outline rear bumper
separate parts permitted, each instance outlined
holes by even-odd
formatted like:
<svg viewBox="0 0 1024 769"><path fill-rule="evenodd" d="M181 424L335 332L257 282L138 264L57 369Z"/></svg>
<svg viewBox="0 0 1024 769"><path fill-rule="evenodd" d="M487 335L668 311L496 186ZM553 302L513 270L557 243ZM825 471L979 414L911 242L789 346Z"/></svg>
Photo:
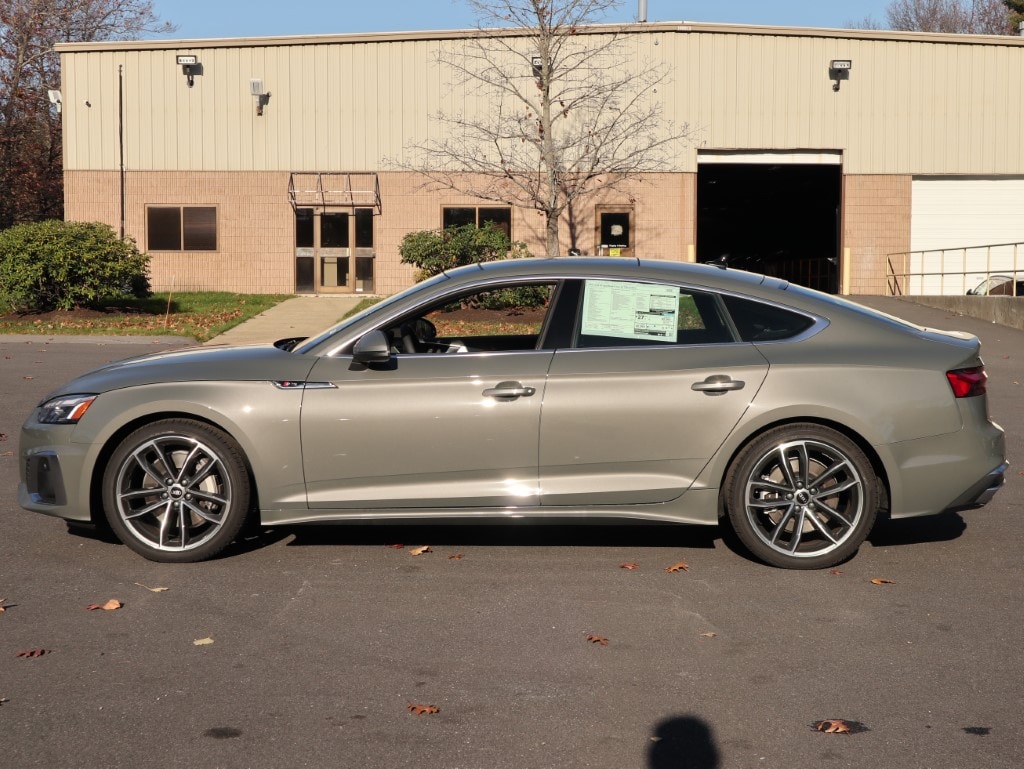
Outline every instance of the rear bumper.
<svg viewBox="0 0 1024 769"><path fill-rule="evenodd" d="M1003 462L1000 466L989 473L950 505L950 510L960 510L981 507L988 503L1005 483L1005 473L1009 466L1009 462Z"/></svg>

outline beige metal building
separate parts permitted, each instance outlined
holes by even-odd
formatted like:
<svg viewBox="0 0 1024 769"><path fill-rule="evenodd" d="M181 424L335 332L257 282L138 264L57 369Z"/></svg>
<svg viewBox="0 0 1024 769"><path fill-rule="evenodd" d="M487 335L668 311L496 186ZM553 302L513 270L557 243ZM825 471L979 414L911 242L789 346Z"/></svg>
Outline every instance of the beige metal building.
<svg viewBox="0 0 1024 769"><path fill-rule="evenodd" d="M907 253L1024 241L1024 38L673 23L590 28L586 34L624 34L638 67L661 63L670 70L670 81L659 93L668 120L689 125L691 141L680 147L671 168L587 203L571 235L566 223L562 243L584 252L707 261L728 253L734 263L834 292L884 293L888 272L928 271L935 253ZM489 108L437 63L438 50L457 50L473 32L425 32L242 39L61 44L66 218L103 221L131 236L150 254L153 288L258 292L392 292L411 284L414 270L399 261L398 246L406 232L464 222L494 220L537 253L543 253L543 219L534 212L422 188L419 176L399 169L413 146L439 131L430 116L455 102L468 111ZM963 278L938 291L962 293ZM978 269L979 250L964 256Z"/></svg>

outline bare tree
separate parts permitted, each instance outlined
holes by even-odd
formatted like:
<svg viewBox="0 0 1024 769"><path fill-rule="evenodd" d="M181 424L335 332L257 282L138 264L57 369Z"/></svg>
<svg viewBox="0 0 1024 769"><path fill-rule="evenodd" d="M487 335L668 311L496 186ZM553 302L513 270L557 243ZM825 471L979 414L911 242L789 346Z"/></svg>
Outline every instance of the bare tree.
<svg viewBox="0 0 1024 769"><path fill-rule="evenodd" d="M1011 3L1003 0L892 0L886 8L888 27L894 30L945 33L996 34L1001 35L1014 33L1010 12ZM851 25L855 28L878 29L882 26L869 17L862 22Z"/></svg>
<svg viewBox="0 0 1024 769"><path fill-rule="evenodd" d="M63 216L63 199L60 117L48 102L47 90L60 88L59 58L53 49L56 43L135 38L143 34L173 31L174 26L157 21L150 0L0 0L0 190L0 229L19 222Z"/></svg>
<svg viewBox="0 0 1024 769"><path fill-rule="evenodd" d="M478 16L478 30L462 47L439 54L440 63L454 73L462 88L485 99L486 113L444 111L435 116L447 138L411 146L416 159L398 165L425 175L430 187L454 190L480 199L538 210L545 218L545 249L548 256L559 256L559 223L564 215L572 219L574 203L644 174L668 169L674 148L689 135L686 125L677 128L664 120L657 90L666 82L667 70L637 60L618 27L589 28L620 0L466 0Z"/></svg>

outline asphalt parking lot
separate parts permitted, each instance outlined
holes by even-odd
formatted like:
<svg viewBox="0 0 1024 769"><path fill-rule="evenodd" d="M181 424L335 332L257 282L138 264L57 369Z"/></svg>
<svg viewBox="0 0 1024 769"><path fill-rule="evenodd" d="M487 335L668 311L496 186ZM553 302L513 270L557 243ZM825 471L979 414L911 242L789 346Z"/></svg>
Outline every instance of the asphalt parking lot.
<svg viewBox="0 0 1024 769"><path fill-rule="evenodd" d="M982 338L993 416L1006 430L1011 469L1007 485L985 509L880 526L856 556L836 572L786 572L753 563L719 532L690 527L488 528L369 526L277 530L239 544L215 562L183 566L151 564L116 543L68 533L62 522L20 510L16 501L18 429L31 408L58 383L97 364L168 347L161 342L0 337L0 597L7 609L0 614L0 767L33 767L376 768L637 767L648 769L819 769L823 767L1007 769L1024 767L1024 630L1024 532L1024 332L893 300L866 302L929 326L965 330ZM813 726L826 719L844 719L852 733L826 734ZM118 611L85 610L113 598L124 603ZM409 706L434 706L439 712L415 715ZM412 557L411 548L424 545L432 552ZM664 571L682 561L689 570Z"/></svg>

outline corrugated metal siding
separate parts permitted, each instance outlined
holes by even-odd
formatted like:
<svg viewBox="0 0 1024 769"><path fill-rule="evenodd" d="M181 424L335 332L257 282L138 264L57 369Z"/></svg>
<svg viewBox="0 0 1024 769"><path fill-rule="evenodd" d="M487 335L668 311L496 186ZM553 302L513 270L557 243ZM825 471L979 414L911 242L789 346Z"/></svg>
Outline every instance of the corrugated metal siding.
<svg viewBox="0 0 1024 769"><path fill-rule="evenodd" d="M124 67L125 159L130 170L382 170L386 158L402 159L412 143L439 136L440 127L428 118L439 110L484 113L491 105L459 85L434 59L441 46L457 51L466 41L444 37L422 38L241 45L213 41L148 50L138 43L62 51L66 165L69 170L116 170L118 159L117 66ZM673 30L663 28L627 37L637 67L663 63L671 69L670 82L658 90L668 120L691 125L693 144L679 156L676 171L695 171L697 149L827 149L844 151L844 172L852 174L1023 174L1024 160L1019 126L1024 124L1024 49L1015 38L959 44L949 37L876 39L862 35ZM204 70L190 90L174 58L177 53L196 53ZM836 58L853 59L851 77L834 93L827 75L828 61ZM257 117L248 81L259 76L271 95L263 116Z"/></svg>

